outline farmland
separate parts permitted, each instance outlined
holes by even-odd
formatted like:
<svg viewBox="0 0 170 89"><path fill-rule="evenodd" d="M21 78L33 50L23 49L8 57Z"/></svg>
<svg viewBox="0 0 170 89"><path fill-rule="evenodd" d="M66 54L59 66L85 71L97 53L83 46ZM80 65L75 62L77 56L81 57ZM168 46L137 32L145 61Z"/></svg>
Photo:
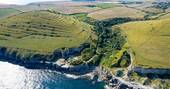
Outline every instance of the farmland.
<svg viewBox="0 0 170 89"><path fill-rule="evenodd" d="M125 7L123 6L119 7L117 7L105 9L99 11L93 12L89 14L88 13L88 17L89 17L100 20L112 18L129 18L138 19L142 19L144 17L145 13L139 10L134 9ZM117 13L118 12L120 13Z"/></svg>
<svg viewBox="0 0 170 89"><path fill-rule="evenodd" d="M167 19L163 20L156 20L150 21L132 22L121 25L120 26L121 29L126 33L128 42L130 46L134 52L135 59L134 66L149 68L169 68L170 64L170 55L168 55L170 52L170 39L169 35L170 31L169 26L170 19Z"/></svg>

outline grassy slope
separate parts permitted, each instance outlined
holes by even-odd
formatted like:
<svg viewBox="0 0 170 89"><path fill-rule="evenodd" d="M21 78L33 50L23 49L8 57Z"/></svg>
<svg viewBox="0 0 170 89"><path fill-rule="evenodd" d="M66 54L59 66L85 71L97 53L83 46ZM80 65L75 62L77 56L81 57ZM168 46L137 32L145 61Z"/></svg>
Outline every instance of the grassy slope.
<svg viewBox="0 0 170 89"><path fill-rule="evenodd" d="M166 19L170 18L170 13L166 13L166 14L159 17L157 18L160 19Z"/></svg>
<svg viewBox="0 0 170 89"><path fill-rule="evenodd" d="M99 8L95 7L97 8L86 7L80 4L81 5L73 5L75 4L71 5L70 5L66 3L59 3L57 4L33 4L22 6L15 6L14 8L23 12L38 10L53 10L64 14L68 14L81 13L88 13L101 9ZM78 2L77 4L79 4Z"/></svg>
<svg viewBox="0 0 170 89"><path fill-rule="evenodd" d="M0 18L1 18L13 15L18 13L21 12L17 10L12 8L0 8Z"/></svg>
<svg viewBox="0 0 170 89"><path fill-rule="evenodd" d="M101 10L94 12L91 13L87 16L89 17L100 20L112 18L124 18L128 17L133 18L143 18L145 14L145 13L138 10L132 9L133 8L121 7L113 7L115 8L110 8Z"/></svg>
<svg viewBox="0 0 170 89"><path fill-rule="evenodd" d="M88 25L84 23L78 21L71 17L68 17L52 13L44 11L34 11L32 12L28 12L24 13L4 19L0 21L0 46L3 46L17 48L28 49L43 52L50 52L58 48L67 47L72 47L79 46L79 45L87 40L91 34L91 27Z"/></svg>
<svg viewBox="0 0 170 89"><path fill-rule="evenodd" d="M131 47L135 53L135 66L139 66L157 68L169 68L170 66L170 54L169 56L170 50L170 24L170 19L166 19L166 20L146 21L136 22L132 22L121 25L120 24L121 29L123 29L127 35L128 40Z"/></svg>
<svg viewBox="0 0 170 89"><path fill-rule="evenodd" d="M144 3L138 4L133 3L135 4L126 4L126 6L140 10L151 13L160 13L164 11L158 8L153 7L154 4L147 2Z"/></svg>

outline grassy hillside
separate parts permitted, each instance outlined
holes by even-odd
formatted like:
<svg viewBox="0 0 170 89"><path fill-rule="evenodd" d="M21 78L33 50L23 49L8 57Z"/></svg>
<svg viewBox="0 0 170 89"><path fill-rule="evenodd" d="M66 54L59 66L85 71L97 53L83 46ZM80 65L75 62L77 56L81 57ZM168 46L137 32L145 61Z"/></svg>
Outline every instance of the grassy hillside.
<svg viewBox="0 0 170 89"><path fill-rule="evenodd" d="M64 14L68 14L81 13L88 13L101 9L97 7L93 8L85 6L87 5L92 5L96 3L92 3L88 2L90 3L86 2L88 3L84 2L43 2L45 3L41 2L43 3L34 3L22 6L18 6L12 7L23 12L38 10L51 10L59 12Z"/></svg>
<svg viewBox="0 0 170 89"><path fill-rule="evenodd" d="M20 14L16 16L12 16L8 18L2 19L0 22L0 46L10 47L13 48L17 48L33 50L43 52L51 52L58 48L69 47L76 47L88 40L91 34L91 28L90 26L71 17L68 17L57 14L52 13L45 11L31 11L33 12L28 12Z"/></svg>
<svg viewBox="0 0 170 89"><path fill-rule="evenodd" d="M144 17L145 13L139 10L134 9L125 7L113 7L115 8L110 8L97 11L91 13L87 16L89 17L100 20L112 18L128 18L128 17L136 19L137 17L137 19L140 18L140 19Z"/></svg>
<svg viewBox="0 0 170 89"><path fill-rule="evenodd" d="M170 18L170 13L167 13L163 14L163 15L158 17L157 19L166 19Z"/></svg>
<svg viewBox="0 0 170 89"><path fill-rule="evenodd" d="M0 18L1 18L13 15L18 13L21 12L17 10L12 8L0 8Z"/></svg>
<svg viewBox="0 0 170 89"><path fill-rule="evenodd" d="M133 49L135 58L134 63L135 66L140 66L150 68L170 68L170 54L169 56L170 50L170 24L170 19L167 19L163 20L146 21L136 22L132 22L121 25L120 26L121 29L126 33L128 41L132 49Z"/></svg>
<svg viewBox="0 0 170 89"><path fill-rule="evenodd" d="M126 4L126 6L132 8L144 11L144 12L153 13L155 14L163 12L163 10L159 8L154 7L155 3L154 5L152 2L144 2L142 3L138 4L140 3L135 4L137 3L130 4Z"/></svg>

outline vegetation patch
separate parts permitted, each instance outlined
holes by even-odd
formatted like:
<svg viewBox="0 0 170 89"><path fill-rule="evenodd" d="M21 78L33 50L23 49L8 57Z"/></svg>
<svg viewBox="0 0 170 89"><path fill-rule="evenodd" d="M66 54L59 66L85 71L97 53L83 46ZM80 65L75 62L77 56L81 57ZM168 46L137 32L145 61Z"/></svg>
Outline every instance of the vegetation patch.
<svg viewBox="0 0 170 89"><path fill-rule="evenodd" d="M120 5L118 5L111 3L99 3L95 5L87 5L85 6L93 8L97 7L103 9L111 8L119 6Z"/></svg>
<svg viewBox="0 0 170 89"><path fill-rule="evenodd" d="M127 62L126 60L125 62L123 56L126 51L128 48L129 47L125 44L126 42L124 34L123 36L120 29L116 28L112 29L111 27L114 23L115 22L111 19L108 20L98 21L97 20L94 24L94 32L95 30L97 37L98 35L98 38L96 46L96 54L101 55L100 60L100 66L106 69L110 69L109 70L113 68L120 67L125 67L125 66Z"/></svg>

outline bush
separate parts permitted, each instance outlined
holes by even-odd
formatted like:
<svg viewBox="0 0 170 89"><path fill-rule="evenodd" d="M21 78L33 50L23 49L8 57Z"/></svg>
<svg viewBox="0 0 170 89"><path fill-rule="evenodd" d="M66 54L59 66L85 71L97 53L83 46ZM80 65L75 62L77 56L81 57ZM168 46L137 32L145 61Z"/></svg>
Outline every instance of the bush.
<svg viewBox="0 0 170 89"><path fill-rule="evenodd" d="M146 79L143 84L144 85L151 85L152 82L151 79Z"/></svg>
<svg viewBox="0 0 170 89"><path fill-rule="evenodd" d="M73 65L79 65L83 63L83 61L81 60L74 60L70 61L70 64Z"/></svg>
<svg viewBox="0 0 170 89"><path fill-rule="evenodd" d="M90 48L87 48L83 50L81 54L83 62L84 61L88 61L91 57L92 59L92 57L94 54Z"/></svg>
<svg viewBox="0 0 170 89"><path fill-rule="evenodd" d="M125 51L122 56L121 59L119 59L118 63L119 67L128 67L131 63L130 56L128 52L126 51Z"/></svg>
<svg viewBox="0 0 170 89"><path fill-rule="evenodd" d="M97 55L93 56L93 60L88 64L92 65L97 65L95 66L99 65L102 57L101 53L100 55Z"/></svg>
<svg viewBox="0 0 170 89"><path fill-rule="evenodd" d="M138 79L138 74L137 73L133 71L129 71L128 73L128 77L129 77L131 81L134 81Z"/></svg>
<svg viewBox="0 0 170 89"><path fill-rule="evenodd" d="M119 77L123 77L124 75L124 74L123 70L119 70L116 72L116 76Z"/></svg>

